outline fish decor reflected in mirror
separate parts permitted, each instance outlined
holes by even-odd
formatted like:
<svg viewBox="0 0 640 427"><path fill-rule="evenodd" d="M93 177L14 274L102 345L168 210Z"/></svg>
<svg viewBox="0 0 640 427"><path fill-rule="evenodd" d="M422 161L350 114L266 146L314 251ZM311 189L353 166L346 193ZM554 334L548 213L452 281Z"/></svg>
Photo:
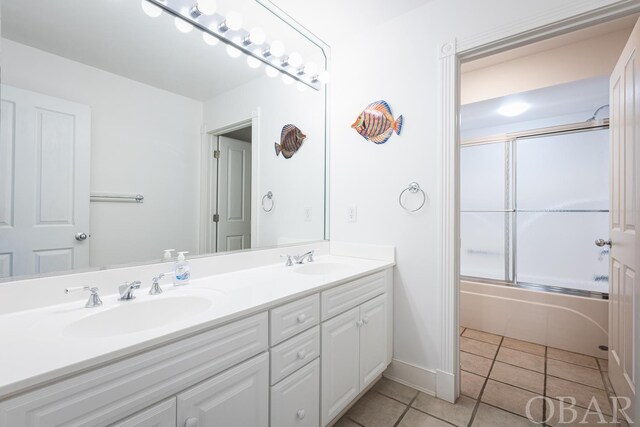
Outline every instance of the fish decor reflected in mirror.
<svg viewBox="0 0 640 427"><path fill-rule="evenodd" d="M281 135L280 144L275 143L275 151L277 157L281 152L285 159L290 159L300 148L306 138L306 136L299 128L292 124L287 124L282 128Z"/></svg>
<svg viewBox="0 0 640 427"><path fill-rule="evenodd" d="M361 112L356 120L351 126L354 129L368 141L378 144L382 144L388 141L394 131L399 136L403 125L403 115L394 120L390 107L387 102L383 100L379 100L369 105Z"/></svg>

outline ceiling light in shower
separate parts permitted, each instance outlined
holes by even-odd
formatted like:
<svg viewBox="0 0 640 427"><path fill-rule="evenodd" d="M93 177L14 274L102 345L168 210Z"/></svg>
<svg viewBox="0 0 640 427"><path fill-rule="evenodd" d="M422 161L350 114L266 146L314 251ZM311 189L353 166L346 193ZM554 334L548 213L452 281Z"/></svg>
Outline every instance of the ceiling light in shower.
<svg viewBox="0 0 640 427"><path fill-rule="evenodd" d="M275 57L279 57L283 55L285 51L284 44L283 46L282 42L276 40L272 42L269 48L269 53Z"/></svg>
<svg viewBox="0 0 640 427"><path fill-rule="evenodd" d="M514 102L503 105L496 111L501 115L507 117L515 117L520 115L527 111L530 107L530 105L526 103L522 102Z"/></svg>
<svg viewBox="0 0 640 427"><path fill-rule="evenodd" d="M193 29L193 25L179 17L174 18L174 23L176 27L180 32L184 33L188 33L192 31Z"/></svg>
<svg viewBox="0 0 640 427"><path fill-rule="evenodd" d="M259 45L263 44L266 40L266 35L264 31L260 28L257 27L252 29L251 30L249 34L249 40L252 44Z"/></svg>
<svg viewBox="0 0 640 427"><path fill-rule="evenodd" d="M217 4L216 0L198 0L196 4L197 10L203 14L206 15L213 15L215 12L217 8Z"/></svg>
<svg viewBox="0 0 640 427"><path fill-rule="evenodd" d="M247 56L247 64L248 64L250 68L259 68L262 63L261 61L251 56Z"/></svg>
<svg viewBox="0 0 640 427"><path fill-rule="evenodd" d="M242 28L243 20L242 16L237 12L233 11L230 11L226 16L225 21L225 25L228 29L236 31L241 29Z"/></svg>
<svg viewBox="0 0 640 427"><path fill-rule="evenodd" d="M203 32L202 35L203 39L205 43L212 46L217 44L219 41L218 39L210 34Z"/></svg>
<svg viewBox="0 0 640 427"><path fill-rule="evenodd" d="M292 67L295 68L299 68L302 64L302 58L300 54L296 52L292 52L289 56L288 60L288 64Z"/></svg>
<svg viewBox="0 0 640 427"><path fill-rule="evenodd" d="M156 5L149 2L149 1L145 0L141 0L141 6L144 13L151 17L157 17L161 15L162 13L162 9Z"/></svg>

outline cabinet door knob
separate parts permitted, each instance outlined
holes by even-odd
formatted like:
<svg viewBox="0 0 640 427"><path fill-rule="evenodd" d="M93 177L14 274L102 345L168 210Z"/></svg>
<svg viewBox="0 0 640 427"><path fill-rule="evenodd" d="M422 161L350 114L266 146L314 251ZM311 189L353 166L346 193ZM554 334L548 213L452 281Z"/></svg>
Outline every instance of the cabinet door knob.
<svg viewBox="0 0 640 427"><path fill-rule="evenodd" d="M362 322L365 324L363 325L367 325L369 321L368 317L363 317Z"/></svg>
<svg viewBox="0 0 640 427"><path fill-rule="evenodd" d="M198 425L198 418L192 417L190 418L188 418L185 422L185 427L197 427Z"/></svg>
<svg viewBox="0 0 640 427"><path fill-rule="evenodd" d="M303 359L307 356L307 354L304 350L300 350L297 354L298 359L302 360Z"/></svg>
<svg viewBox="0 0 640 427"><path fill-rule="evenodd" d="M364 323L362 320L358 320L356 323L356 324L358 327L362 327Z"/></svg>
<svg viewBox="0 0 640 427"><path fill-rule="evenodd" d="M301 314L299 315L298 315L297 319L298 323L302 324L303 323L306 321L306 316L305 314Z"/></svg>
<svg viewBox="0 0 640 427"><path fill-rule="evenodd" d="M303 409L301 409L297 411L297 416L300 420L304 419L306 415L306 411Z"/></svg>

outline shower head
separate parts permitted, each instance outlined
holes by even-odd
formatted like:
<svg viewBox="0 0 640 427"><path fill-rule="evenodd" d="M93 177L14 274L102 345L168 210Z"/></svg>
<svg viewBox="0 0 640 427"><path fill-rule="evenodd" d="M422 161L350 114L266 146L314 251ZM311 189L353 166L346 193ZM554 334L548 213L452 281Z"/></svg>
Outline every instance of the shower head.
<svg viewBox="0 0 640 427"><path fill-rule="evenodd" d="M604 109L609 107L609 104L605 104L607 105L604 105L595 110L593 116L588 119L587 122L595 121L599 112Z"/></svg>

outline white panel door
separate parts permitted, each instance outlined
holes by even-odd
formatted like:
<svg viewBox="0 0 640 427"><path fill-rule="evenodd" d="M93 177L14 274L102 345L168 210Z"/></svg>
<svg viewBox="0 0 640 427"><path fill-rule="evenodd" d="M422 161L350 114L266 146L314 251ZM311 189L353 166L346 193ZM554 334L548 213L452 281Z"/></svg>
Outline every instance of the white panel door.
<svg viewBox="0 0 640 427"><path fill-rule="evenodd" d="M360 392L359 383L359 361L360 357L359 346L359 330L360 308L356 307L322 324L321 337L321 398L322 426L326 425L342 411Z"/></svg>
<svg viewBox="0 0 640 427"><path fill-rule="evenodd" d="M5 85L1 85L0 161L0 277L42 273L88 267L89 263L89 242L75 239L77 233L89 233L90 109L86 106Z"/></svg>
<svg viewBox="0 0 640 427"><path fill-rule="evenodd" d="M640 24L637 23L610 79L611 131L611 191L610 236L611 241L610 262L610 271L609 374L612 384L618 396L631 399L631 408L626 412L635 420L640 420L640 408L637 401L638 376L640 352L638 335L640 331L640 286L637 276L640 265L640 237L637 230L640 213L640 198L637 193L640 189L640 147L638 147L640 135L640 62L638 57L640 46Z"/></svg>
<svg viewBox="0 0 640 427"><path fill-rule="evenodd" d="M219 221L217 225L217 251L229 251L249 248L251 243L251 143L221 136L218 140L218 149L220 153L218 161L218 209Z"/></svg>
<svg viewBox="0 0 640 427"><path fill-rule="evenodd" d="M238 426L267 427L269 423L269 358L268 353L264 353L227 371L201 383L182 393L177 396L178 408L177 423L178 427L233 427Z"/></svg>
<svg viewBox="0 0 640 427"><path fill-rule="evenodd" d="M360 333L360 389L362 390L380 375L385 369L387 365L387 300L385 294L365 303L360 306L360 318L361 322Z"/></svg>

